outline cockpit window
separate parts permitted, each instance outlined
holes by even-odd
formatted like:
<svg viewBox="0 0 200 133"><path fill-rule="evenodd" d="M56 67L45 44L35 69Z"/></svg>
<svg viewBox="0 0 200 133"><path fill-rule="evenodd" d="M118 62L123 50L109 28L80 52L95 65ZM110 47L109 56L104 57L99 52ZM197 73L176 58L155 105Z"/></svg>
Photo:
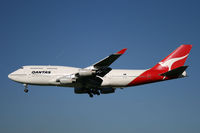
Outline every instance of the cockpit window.
<svg viewBox="0 0 200 133"><path fill-rule="evenodd" d="M19 68L21 69L25 68L23 67L23 66Z"/></svg>

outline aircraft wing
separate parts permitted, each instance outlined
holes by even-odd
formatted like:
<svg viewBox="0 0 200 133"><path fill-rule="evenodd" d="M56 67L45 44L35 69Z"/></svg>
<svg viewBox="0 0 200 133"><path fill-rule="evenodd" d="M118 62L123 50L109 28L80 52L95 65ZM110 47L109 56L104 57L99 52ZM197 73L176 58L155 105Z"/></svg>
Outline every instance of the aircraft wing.
<svg viewBox="0 0 200 133"><path fill-rule="evenodd" d="M125 48L116 53L112 54L109 56L94 64L93 65L86 68L81 69L80 68L78 72L70 75L69 77L65 76L57 79L56 82L61 82L59 83L65 84L73 82L77 82L81 84L85 84L85 86L89 87L97 87L102 83L102 79L97 76L103 77L112 70L109 66L123 54L124 54L127 49Z"/></svg>
<svg viewBox="0 0 200 133"><path fill-rule="evenodd" d="M124 54L127 49L128 48L125 48L115 53L110 55L96 63L91 66L86 68L87 69L92 69L96 71L96 75L103 77L104 76L112 70L109 66L123 54Z"/></svg>
<svg viewBox="0 0 200 133"><path fill-rule="evenodd" d="M94 64L93 63L94 68L98 68L96 69L104 67L108 67L116 60L123 54L124 54L127 49L128 48L125 48L121 50L116 53L112 54L109 56L105 58Z"/></svg>

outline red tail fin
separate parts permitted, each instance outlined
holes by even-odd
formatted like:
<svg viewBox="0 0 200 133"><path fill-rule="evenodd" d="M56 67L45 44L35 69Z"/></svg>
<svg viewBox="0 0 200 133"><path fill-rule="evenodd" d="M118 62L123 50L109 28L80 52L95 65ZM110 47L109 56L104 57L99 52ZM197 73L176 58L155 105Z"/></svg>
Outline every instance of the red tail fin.
<svg viewBox="0 0 200 133"><path fill-rule="evenodd" d="M173 69L178 68L178 67L183 66L187 58L192 47L192 45L182 45L179 47L166 57L160 62L153 67L152 69L154 70L158 70L169 71Z"/></svg>

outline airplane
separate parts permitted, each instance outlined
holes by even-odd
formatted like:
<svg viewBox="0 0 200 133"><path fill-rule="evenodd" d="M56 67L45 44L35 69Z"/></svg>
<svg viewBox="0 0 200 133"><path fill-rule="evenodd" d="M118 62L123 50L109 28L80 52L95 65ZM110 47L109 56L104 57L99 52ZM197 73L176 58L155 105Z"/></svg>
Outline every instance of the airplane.
<svg viewBox="0 0 200 133"><path fill-rule="evenodd" d="M29 90L27 89L28 85L52 86L69 87L74 87L74 94L89 94L89 96L104 94L114 93L117 88L123 88L140 85L156 82L163 81L180 78L187 77L186 70L188 66L185 66L184 64L190 52L192 45L187 44L187 45L183 44L162 60L151 68L143 70L111 69L110 65L116 60L123 54L124 54L127 49L127 47L111 55L88 67L84 68L80 68L64 66L44 66L38 65L24 66L8 75L8 78L16 82L23 84L25 88L24 91L26 94Z"/></svg>

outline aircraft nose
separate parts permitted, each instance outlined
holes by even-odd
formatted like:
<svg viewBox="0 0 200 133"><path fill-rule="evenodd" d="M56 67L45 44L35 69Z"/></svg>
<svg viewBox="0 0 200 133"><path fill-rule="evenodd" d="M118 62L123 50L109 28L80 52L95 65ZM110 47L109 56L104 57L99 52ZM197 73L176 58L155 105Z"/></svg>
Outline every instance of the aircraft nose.
<svg viewBox="0 0 200 133"><path fill-rule="evenodd" d="M8 76L9 79L13 80L13 77L11 72Z"/></svg>
<svg viewBox="0 0 200 133"><path fill-rule="evenodd" d="M25 72L21 69L19 69L9 74L8 77L10 79L17 82L23 82L25 78L24 76L27 76L23 73Z"/></svg>
<svg viewBox="0 0 200 133"><path fill-rule="evenodd" d="M16 80L16 72L18 71L15 71L11 73L8 75L8 78L14 81Z"/></svg>

